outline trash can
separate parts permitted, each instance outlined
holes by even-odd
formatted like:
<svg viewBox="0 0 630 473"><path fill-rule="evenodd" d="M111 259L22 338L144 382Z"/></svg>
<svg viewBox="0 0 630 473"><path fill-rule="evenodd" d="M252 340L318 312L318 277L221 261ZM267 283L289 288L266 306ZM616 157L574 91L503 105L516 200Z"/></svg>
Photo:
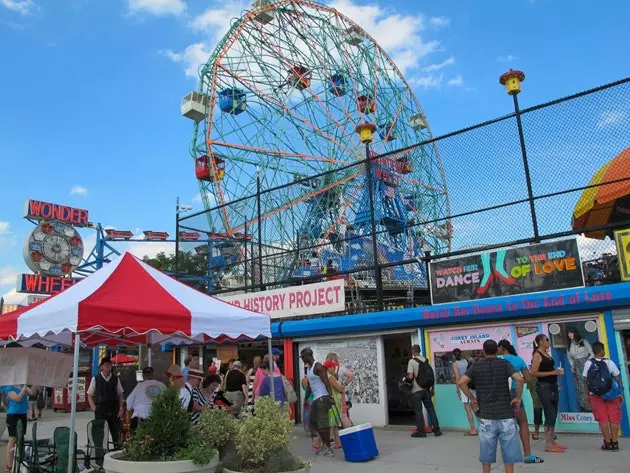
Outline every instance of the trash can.
<svg viewBox="0 0 630 473"><path fill-rule="evenodd" d="M362 424L355 426L340 430L339 434L344 453L345 460L349 462L363 462L368 461L378 456L379 454L375 439L374 433L371 424Z"/></svg>

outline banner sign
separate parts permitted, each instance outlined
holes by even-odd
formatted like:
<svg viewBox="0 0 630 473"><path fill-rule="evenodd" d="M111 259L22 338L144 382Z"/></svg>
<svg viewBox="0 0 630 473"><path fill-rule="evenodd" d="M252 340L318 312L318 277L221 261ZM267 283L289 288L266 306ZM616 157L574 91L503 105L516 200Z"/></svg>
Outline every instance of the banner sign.
<svg viewBox="0 0 630 473"><path fill-rule="evenodd" d="M497 341L504 339L512 341L510 326L502 326L498 327L485 327L470 329L439 331L430 331L431 349L431 353L440 352L451 352L457 348L464 350L478 350L482 348L484 342L489 339L493 339Z"/></svg>
<svg viewBox="0 0 630 473"><path fill-rule="evenodd" d="M267 314L273 319L319 314L345 311L345 282L342 278L330 281L266 291L219 297L222 300L243 308Z"/></svg>
<svg viewBox="0 0 630 473"><path fill-rule="evenodd" d="M105 231L107 240L108 239L115 240L129 240L134 236L133 232L129 231L110 229L106 229Z"/></svg>
<svg viewBox="0 0 630 473"><path fill-rule="evenodd" d="M630 281L630 229L623 230L615 231L615 238L620 271L620 276L622 281Z"/></svg>
<svg viewBox="0 0 630 473"><path fill-rule="evenodd" d="M508 249L430 263L430 275L432 303L436 304L523 294L584 286L583 273L576 239L561 241Z"/></svg>
<svg viewBox="0 0 630 473"><path fill-rule="evenodd" d="M80 209L67 206L34 200L28 200L25 204L24 217L29 219L38 220L48 220L62 222L78 227L84 227L89 225L89 216L87 210Z"/></svg>
<svg viewBox="0 0 630 473"><path fill-rule="evenodd" d="M9 385L22 384L51 387L61 387L67 385L69 375L72 370L73 356L69 354L48 351L35 348L6 348L0 350L0 365L2 369L0 373L0 385Z"/></svg>
<svg viewBox="0 0 630 473"><path fill-rule="evenodd" d="M592 413L584 412L568 412L564 413L558 413L558 419L560 423L569 424L595 424L596 422Z"/></svg>
<svg viewBox="0 0 630 473"><path fill-rule="evenodd" d="M45 294L54 295L74 285L84 278L75 278L56 276L52 276L40 274L19 274L17 282L17 292L36 294Z"/></svg>
<svg viewBox="0 0 630 473"><path fill-rule="evenodd" d="M169 235L167 232L143 231L146 240L162 241L168 239Z"/></svg>

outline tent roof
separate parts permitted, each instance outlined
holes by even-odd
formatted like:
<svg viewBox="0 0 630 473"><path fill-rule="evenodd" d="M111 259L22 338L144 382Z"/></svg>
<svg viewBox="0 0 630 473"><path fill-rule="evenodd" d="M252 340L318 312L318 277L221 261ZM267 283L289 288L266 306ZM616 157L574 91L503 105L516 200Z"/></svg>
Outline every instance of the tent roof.
<svg viewBox="0 0 630 473"><path fill-rule="evenodd" d="M196 290L153 268L127 252L119 258L63 292L38 303L0 317L0 339L56 338L68 340L67 334L80 332L81 342L92 346L103 344L113 345L155 343L161 342L170 337L198 342L266 338L271 336L269 316L234 306Z"/></svg>

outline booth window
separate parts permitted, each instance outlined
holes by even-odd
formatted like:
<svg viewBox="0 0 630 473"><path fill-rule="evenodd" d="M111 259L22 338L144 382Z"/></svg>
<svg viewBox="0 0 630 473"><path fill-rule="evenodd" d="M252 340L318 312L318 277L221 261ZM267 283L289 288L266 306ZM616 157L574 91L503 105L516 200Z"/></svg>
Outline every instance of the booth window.
<svg viewBox="0 0 630 473"><path fill-rule="evenodd" d="M446 352L436 352L433 354L434 360L435 375L436 379L436 384L454 384L455 380L452 367L455 359L451 351ZM479 359L482 355L482 351L478 349L472 349L468 350L462 350L462 359L467 359L471 363L475 360Z"/></svg>

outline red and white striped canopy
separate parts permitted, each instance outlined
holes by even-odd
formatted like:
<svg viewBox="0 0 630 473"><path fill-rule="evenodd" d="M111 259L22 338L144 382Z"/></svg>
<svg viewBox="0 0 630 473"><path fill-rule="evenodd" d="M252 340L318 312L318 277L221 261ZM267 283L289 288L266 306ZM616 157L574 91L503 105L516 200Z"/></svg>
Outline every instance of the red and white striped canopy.
<svg viewBox="0 0 630 473"><path fill-rule="evenodd" d="M92 346L103 344L138 344L162 342L174 336L179 342L271 338L270 320L268 316L234 306L198 291L153 268L129 253L125 254L63 292L39 303L0 317L0 339L26 340L38 338L59 341L70 341L72 333L80 332L82 343Z"/></svg>

